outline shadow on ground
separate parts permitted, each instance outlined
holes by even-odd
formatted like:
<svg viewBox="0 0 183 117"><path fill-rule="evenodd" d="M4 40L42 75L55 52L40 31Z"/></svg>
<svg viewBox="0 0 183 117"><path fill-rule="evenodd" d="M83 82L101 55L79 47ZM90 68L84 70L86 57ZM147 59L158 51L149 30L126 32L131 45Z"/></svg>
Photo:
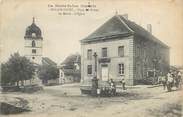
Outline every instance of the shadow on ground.
<svg viewBox="0 0 183 117"><path fill-rule="evenodd" d="M9 103L8 103L4 101L5 102L0 102L0 115L4 115L15 114L26 112L30 112L31 111L28 106L29 102L26 100L22 98L16 97L15 97L13 102Z"/></svg>
<svg viewBox="0 0 183 117"><path fill-rule="evenodd" d="M3 102L1 102L0 105L0 115L7 115L12 114L16 114L24 112L29 112L30 110L20 107L17 107L13 105Z"/></svg>

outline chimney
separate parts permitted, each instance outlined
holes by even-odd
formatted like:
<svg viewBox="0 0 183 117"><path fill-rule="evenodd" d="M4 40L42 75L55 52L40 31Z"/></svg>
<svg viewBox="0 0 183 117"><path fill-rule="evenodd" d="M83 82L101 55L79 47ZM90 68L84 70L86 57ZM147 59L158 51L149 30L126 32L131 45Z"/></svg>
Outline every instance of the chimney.
<svg viewBox="0 0 183 117"><path fill-rule="evenodd" d="M128 20L128 14L123 14L122 16L126 19Z"/></svg>
<svg viewBox="0 0 183 117"><path fill-rule="evenodd" d="M150 33L152 33L152 25L151 24L147 24L147 31Z"/></svg>

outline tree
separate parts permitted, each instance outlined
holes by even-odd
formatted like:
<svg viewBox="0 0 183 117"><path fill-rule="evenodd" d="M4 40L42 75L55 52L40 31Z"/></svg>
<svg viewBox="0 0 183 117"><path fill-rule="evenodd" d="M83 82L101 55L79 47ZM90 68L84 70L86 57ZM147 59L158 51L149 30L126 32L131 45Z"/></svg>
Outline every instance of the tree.
<svg viewBox="0 0 183 117"><path fill-rule="evenodd" d="M6 63L2 64L2 74L1 78L2 78L1 82L5 84L9 84L8 83L12 84L16 82L17 82L17 85L19 84L18 82L21 81L22 83L22 85L24 85L23 82L25 80L29 80L33 78L35 72L35 68L33 63L28 59L25 57L19 55L19 53L12 54L10 58Z"/></svg>
<svg viewBox="0 0 183 117"><path fill-rule="evenodd" d="M56 66L48 65L42 65L39 69L38 74L40 79L44 81L42 82L47 82L49 80L53 79L57 79L59 75L59 71L57 67Z"/></svg>
<svg viewBox="0 0 183 117"><path fill-rule="evenodd" d="M6 62L5 64L1 64L1 84L4 84L2 85L10 83L12 84L13 83L11 77L10 79L11 75L10 77L11 73L10 75L10 69L8 69L8 65Z"/></svg>

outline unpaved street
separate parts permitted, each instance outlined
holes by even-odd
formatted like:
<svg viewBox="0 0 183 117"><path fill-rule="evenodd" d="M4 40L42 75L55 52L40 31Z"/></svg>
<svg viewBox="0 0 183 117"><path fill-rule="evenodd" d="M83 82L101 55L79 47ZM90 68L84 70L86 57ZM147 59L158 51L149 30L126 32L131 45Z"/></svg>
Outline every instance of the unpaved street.
<svg viewBox="0 0 183 117"><path fill-rule="evenodd" d="M165 91L160 87L147 88L146 86L141 86L131 89L126 90L128 91L122 91L122 89L118 89L119 95L115 97L93 97L85 95L80 95L79 85L75 84L77 85L55 86L44 87L44 91L37 92L32 94L14 93L1 94L1 99L6 100L11 103L14 103L14 99L27 102L28 101L24 108L29 108L32 112L27 112L15 115L8 115L11 116L26 116L24 117L31 116L38 117L43 116L43 117L47 116L60 117L95 117L93 116L102 117L180 117L181 105L181 91L175 91L169 92ZM9 116L3 115L7 117Z"/></svg>

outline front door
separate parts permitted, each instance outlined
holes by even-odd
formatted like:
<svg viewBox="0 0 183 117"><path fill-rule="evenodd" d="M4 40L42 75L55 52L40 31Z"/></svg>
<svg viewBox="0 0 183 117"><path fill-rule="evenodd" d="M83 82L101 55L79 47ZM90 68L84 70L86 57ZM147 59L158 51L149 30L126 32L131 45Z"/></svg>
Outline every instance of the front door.
<svg viewBox="0 0 183 117"><path fill-rule="evenodd" d="M108 65L102 65L101 68L102 80L104 81L108 81L108 73L109 75L108 70Z"/></svg>

